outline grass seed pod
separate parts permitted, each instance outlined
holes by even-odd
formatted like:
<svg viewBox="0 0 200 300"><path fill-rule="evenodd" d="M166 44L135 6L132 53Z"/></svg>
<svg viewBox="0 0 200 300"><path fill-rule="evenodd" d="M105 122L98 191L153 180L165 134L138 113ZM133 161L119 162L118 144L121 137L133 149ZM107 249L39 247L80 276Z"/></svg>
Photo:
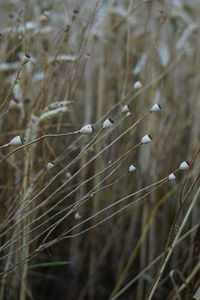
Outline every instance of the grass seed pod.
<svg viewBox="0 0 200 300"><path fill-rule="evenodd" d="M136 167L135 166L131 164L129 167L128 171L130 172L134 172L136 169Z"/></svg>
<svg viewBox="0 0 200 300"><path fill-rule="evenodd" d="M137 81L136 83L135 81L133 88L137 90L138 89L142 88L142 86L141 82Z"/></svg>
<svg viewBox="0 0 200 300"><path fill-rule="evenodd" d="M9 143L10 146L18 146L23 145L24 141L22 137L21 136L17 136L13 138L12 138L10 142Z"/></svg>
<svg viewBox="0 0 200 300"><path fill-rule="evenodd" d="M154 104L151 109L150 112L157 112L157 111L161 110L161 106L158 104Z"/></svg>
<svg viewBox="0 0 200 300"><path fill-rule="evenodd" d="M79 133L89 135L93 133L94 131L94 129L92 125L90 124L88 124L84 126L79 130Z"/></svg>
<svg viewBox="0 0 200 300"><path fill-rule="evenodd" d="M49 170L53 168L55 166L54 163L50 162L49 162L46 167L47 170Z"/></svg>
<svg viewBox="0 0 200 300"><path fill-rule="evenodd" d="M151 136L150 135L146 135L144 136L143 136L141 140L141 144L147 144L151 142L152 140Z"/></svg>
<svg viewBox="0 0 200 300"><path fill-rule="evenodd" d="M77 220L81 219L81 216L77 211L75 215L75 220Z"/></svg>
<svg viewBox="0 0 200 300"><path fill-rule="evenodd" d="M129 105L125 105L123 106L121 111L123 112L121 113L125 113L130 112L130 108Z"/></svg>
<svg viewBox="0 0 200 300"><path fill-rule="evenodd" d="M125 115L125 117L127 117L131 116L131 112L129 110Z"/></svg>
<svg viewBox="0 0 200 300"><path fill-rule="evenodd" d="M171 181L176 179L176 175L175 177L174 173L170 173L172 174L169 174L168 179L170 181Z"/></svg>
<svg viewBox="0 0 200 300"><path fill-rule="evenodd" d="M31 56L28 54L24 54L23 58L22 59L22 64L24 64L28 63L29 59L30 61Z"/></svg>
<svg viewBox="0 0 200 300"><path fill-rule="evenodd" d="M193 299L198 300L200 300L200 286L199 286L193 297Z"/></svg>
<svg viewBox="0 0 200 300"><path fill-rule="evenodd" d="M103 129L109 128L114 125L113 124L114 122L110 119L106 119L103 123L103 127L102 125Z"/></svg>
<svg viewBox="0 0 200 300"><path fill-rule="evenodd" d="M187 161L184 161L180 164L179 169L181 170L185 170L189 168L190 166L188 162Z"/></svg>

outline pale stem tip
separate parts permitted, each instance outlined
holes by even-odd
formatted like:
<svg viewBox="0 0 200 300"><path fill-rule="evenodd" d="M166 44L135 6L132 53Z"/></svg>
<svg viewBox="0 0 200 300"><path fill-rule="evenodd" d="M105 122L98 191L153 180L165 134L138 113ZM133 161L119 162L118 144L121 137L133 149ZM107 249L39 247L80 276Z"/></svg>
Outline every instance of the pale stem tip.
<svg viewBox="0 0 200 300"><path fill-rule="evenodd" d="M79 133L84 134L90 135L91 134L94 132L94 129L92 125L90 124L88 124L84 126L79 130Z"/></svg>
<svg viewBox="0 0 200 300"><path fill-rule="evenodd" d="M17 137L12 138L10 142L9 143L10 146L19 146L24 144L24 140L23 137L19 136L15 136Z"/></svg>
<svg viewBox="0 0 200 300"><path fill-rule="evenodd" d="M81 219L81 215L77 212L76 211L75 218L77 220Z"/></svg>
<svg viewBox="0 0 200 300"><path fill-rule="evenodd" d="M49 162L46 167L48 171L49 170L51 169L55 166L54 163L50 162Z"/></svg>
<svg viewBox="0 0 200 300"><path fill-rule="evenodd" d="M154 104L151 109L150 112L157 112L157 111L161 110L161 106L158 104Z"/></svg>
<svg viewBox="0 0 200 300"><path fill-rule="evenodd" d="M142 86L141 82L138 81L134 83L133 87L134 89L138 89L142 88Z"/></svg>
<svg viewBox="0 0 200 300"><path fill-rule="evenodd" d="M170 173L172 174L169 174L168 179L170 181L171 181L176 179L176 175L175 177L174 173Z"/></svg>
<svg viewBox="0 0 200 300"><path fill-rule="evenodd" d="M130 108L129 105L125 105L123 106L121 111L123 112L121 113L125 113L130 112Z"/></svg>
<svg viewBox="0 0 200 300"><path fill-rule="evenodd" d="M187 161L184 161L180 164L179 169L181 170L185 170L189 168L190 166L188 162Z"/></svg>
<svg viewBox="0 0 200 300"><path fill-rule="evenodd" d="M150 135L146 135L142 137L141 142L143 144L147 144L151 142L152 140L151 136Z"/></svg>
<svg viewBox="0 0 200 300"><path fill-rule="evenodd" d="M130 172L134 172L136 169L137 168L133 165L130 165L128 171Z"/></svg>
<svg viewBox="0 0 200 300"><path fill-rule="evenodd" d="M103 129L104 129L112 127L114 122L112 122L114 121L110 119L106 119L103 123L103 127L102 125Z"/></svg>

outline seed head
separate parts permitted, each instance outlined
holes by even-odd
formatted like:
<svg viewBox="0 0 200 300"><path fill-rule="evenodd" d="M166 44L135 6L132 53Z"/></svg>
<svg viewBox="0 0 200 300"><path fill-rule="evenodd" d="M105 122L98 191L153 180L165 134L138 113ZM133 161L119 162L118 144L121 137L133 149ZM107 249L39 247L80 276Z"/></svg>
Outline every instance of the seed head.
<svg viewBox="0 0 200 300"><path fill-rule="evenodd" d="M176 179L176 175L175 177L174 173L170 173L172 174L169 174L168 179L170 181L171 181Z"/></svg>
<svg viewBox="0 0 200 300"><path fill-rule="evenodd" d="M137 81L137 83L136 81L133 87L134 89L138 89L142 88L142 86L141 82Z"/></svg>
<svg viewBox="0 0 200 300"><path fill-rule="evenodd" d="M141 144L147 144L151 142L152 140L151 136L150 135L146 135L144 136L143 136L141 140Z"/></svg>
<svg viewBox="0 0 200 300"><path fill-rule="evenodd" d="M137 168L133 165L130 165L128 171L130 172L134 172L136 169Z"/></svg>
<svg viewBox="0 0 200 300"><path fill-rule="evenodd" d="M46 167L47 171L51 169L55 166L54 163L50 162L49 161Z"/></svg>
<svg viewBox="0 0 200 300"><path fill-rule="evenodd" d="M125 113L130 112L130 108L129 105L124 105L122 108L122 113Z"/></svg>
<svg viewBox="0 0 200 300"><path fill-rule="evenodd" d="M79 130L79 133L89 135L93 133L94 131L94 129L92 125L90 124L88 124L84 126Z"/></svg>
<svg viewBox="0 0 200 300"><path fill-rule="evenodd" d="M81 216L78 211L77 213L76 211L75 218L77 220L81 219Z"/></svg>
<svg viewBox="0 0 200 300"><path fill-rule="evenodd" d="M22 59L22 64L24 64L28 63L29 59L30 61L31 56L28 54L24 54L23 58Z"/></svg>
<svg viewBox="0 0 200 300"><path fill-rule="evenodd" d="M18 146L23 145L24 141L23 137L19 136L15 136L17 137L12 138L10 142L9 143L10 146Z"/></svg>
<svg viewBox="0 0 200 300"><path fill-rule="evenodd" d="M158 104L154 104L151 109L150 112L157 112L157 111L161 110L161 106Z"/></svg>
<svg viewBox="0 0 200 300"><path fill-rule="evenodd" d="M131 112L129 110L125 115L125 117L127 117L131 116Z"/></svg>
<svg viewBox="0 0 200 300"><path fill-rule="evenodd" d="M102 125L103 129L109 128L114 125L113 124L114 122L110 119L106 119L103 123L103 127Z"/></svg>
<svg viewBox="0 0 200 300"><path fill-rule="evenodd" d="M181 170L185 170L189 168L190 166L188 162L187 161L184 161L180 164L179 169Z"/></svg>
<svg viewBox="0 0 200 300"><path fill-rule="evenodd" d="M69 172L68 172L65 174L67 178L71 178L72 174Z"/></svg>

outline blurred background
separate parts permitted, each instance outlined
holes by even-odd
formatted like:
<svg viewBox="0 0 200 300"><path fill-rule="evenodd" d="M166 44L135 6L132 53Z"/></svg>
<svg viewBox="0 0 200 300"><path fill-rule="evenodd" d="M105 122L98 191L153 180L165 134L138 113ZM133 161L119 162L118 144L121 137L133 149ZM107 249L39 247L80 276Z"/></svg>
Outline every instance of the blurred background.
<svg viewBox="0 0 200 300"><path fill-rule="evenodd" d="M200 284L200 266L199 262L200 244L199 177L200 121L200 46L199 29L200 1L112 0L53 0L44 1L0 0L0 80L1 84L0 101L0 146L6 145L16 136L23 137L25 147L7 146L0 148L0 277L0 299L75 300L134 299L192 299ZM76 131L86 124L93 124L94 132L90 135L83 135ZM152 136L152 142L147 145L139 143L145 134ZM190 169L184 171L178 170L182 161L188 161ZM111 127L102 129L103 123L109 117L113 122ZM161 111L149 113L153 104L161 105ZM49 133L57 136L45 137L30 145L25 145ZM176 176L176 180L167 180L171 172ZM136 170L131 173L130 165L136 166ZM58 136L58 135L76 132L69 136Z"/></svg>

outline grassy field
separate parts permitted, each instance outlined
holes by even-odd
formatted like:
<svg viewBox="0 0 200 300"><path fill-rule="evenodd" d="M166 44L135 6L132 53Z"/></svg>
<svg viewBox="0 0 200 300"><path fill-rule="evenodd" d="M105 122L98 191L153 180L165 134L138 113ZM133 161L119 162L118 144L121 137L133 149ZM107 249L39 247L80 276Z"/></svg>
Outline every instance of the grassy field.
<svg viewBox="0 0 200 300"><path fill-rule="evenodd" d="M200 285L200 265L199 261L200 247L200 158L200 29L199 25L200 1L112 0L90 0L8 1L2 0L0 4L0 80L1 84L0 103L0 300L87 300L152 300L191 300Z"/></svg>

